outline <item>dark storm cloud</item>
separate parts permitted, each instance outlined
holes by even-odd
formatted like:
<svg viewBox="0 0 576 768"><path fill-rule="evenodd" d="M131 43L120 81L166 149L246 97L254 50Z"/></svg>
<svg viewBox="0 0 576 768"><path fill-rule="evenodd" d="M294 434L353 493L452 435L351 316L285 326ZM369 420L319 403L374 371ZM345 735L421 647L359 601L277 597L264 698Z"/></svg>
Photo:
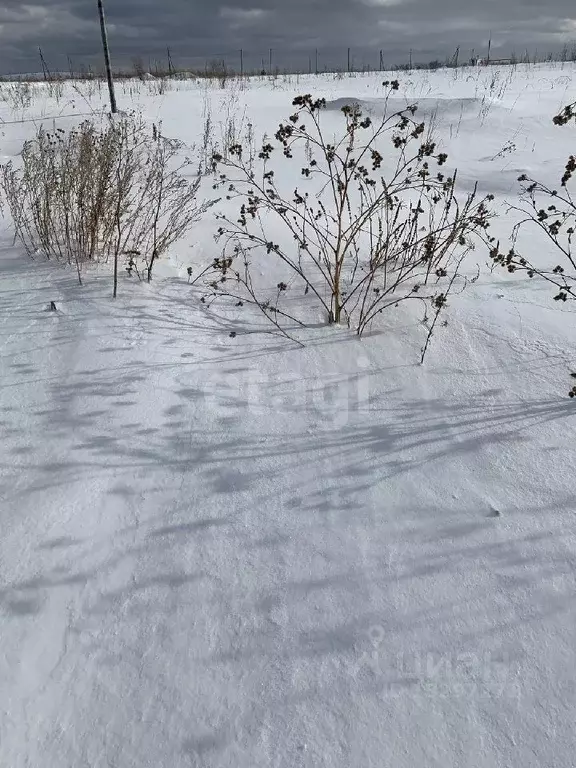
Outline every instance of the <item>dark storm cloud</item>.
<svg viewBox="0 0 576 768"><path fill-rule="evenodd" d="M233 62L242 47L247 61L268 61L268 49L273 48L274 63L283 66L299 66L318 48L323 61L342 59L350 46L357 64L370 61L373 52L383 48L387 63L406 61L408 49L413 49L415 59L445 58L459 45L463 56L468 56L471 49L483 50L491 33L494 51L507 55L511 50L554 51L576 39L576 0L375 0L106 0L110 41L115 61L126 64L136 56L152 60L165 56L168 45L176 61L189 65L214 57L223 57ZM95 60L99 53L99 30L95 0L0 0L0 66L5 70L17 70L37 62L38 46L53 68L62 67L68 55L78 62Z"/></svg>

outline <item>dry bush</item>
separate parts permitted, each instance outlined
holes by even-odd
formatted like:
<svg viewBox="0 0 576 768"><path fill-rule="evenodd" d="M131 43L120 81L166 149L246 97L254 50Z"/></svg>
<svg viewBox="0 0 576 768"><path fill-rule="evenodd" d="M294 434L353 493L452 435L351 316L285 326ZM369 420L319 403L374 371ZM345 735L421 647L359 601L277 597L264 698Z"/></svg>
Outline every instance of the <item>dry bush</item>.
<svg viewBox="0 0 576 768"><path fill-rule="evenodd" d="M214 157L214 168L222 170L214 187L225 187L228 199L240 201L238 217L222 216L218 235L224 242L224 255L214 263L213 298L227 294L240 303L253 303L277 324L286 314L279 304L291 292L297 291L314 298L329 323L346 323L362 335L380 313L405 301L422 300L433 315L431 330L457 277L463 257L474 247L474 237L489 227L488 198L477 200L475 192L459 202L454 190L455 174L442 173L448 156L438 151L423 122L415 121L416 105L399 111L390 110L389 97L399 83L384 83L388 90L384 115L376 124L355 105L342 107L342 135L335 141L328 140L328 129L321 124L325 101L306 95L294 99L295 112L277 130L274 143L265 140L259 154L260 167L256 173L245 147L236 143ZM289 279L278 284L274 295L260 296L253 279L253 266L265 273L271 261L281 264ZM312 184L312 191L291 187L283 163L300 163L302 183Z"/></svg>
<svg viewBox="0 0 576 768"><path fill-rule="evenodd" d="M490 255L493 263L504 268L510 273L525 272L529 278L542 279L552 287L553 300L562 303L576 300L576 254L573 243L576 227L576 203L570 191L570 185L576 172L576 155L571 155L567 161L558 188L553 188L543 183L523 175L518 178L521 185L521 204L510 208L523 216L512 231L511 246L506 253L501 251L499 242L491 246ZM552 246L551 253L556 257L547 264L534 263L531 259L517 251L517 243L519 232L527 227L533 227L542 234L545 242ZM556 125L563 126L576 119L576 102L565 107L553 120ZM576 386L569 393L571 397L576 396Z"/></svg>
<svg viewBox="0 0 576 768"><path fill-rule="evenodd" d="M2 83L0 90L0 98L8 104L12 111L22 111L28 109L32 104L35 98L38 94L38 86L26 81L15 81L13 82Z"/></svg>
<svg viewBox="0 0 576 768"><path fill-rule="evenodd" d="M203 127L200 148L200 164L203 174L208 174L212 172L214 155L220 154L227 159L229 147L233 146L240 142L248 149L249 156L253 159L255 154L254 127L248 120L245 107L240 113L239 86L233 83L221 99L218 111L223 118L217 122L214 121L212 109L212 100L209 89L205 87L202 112L202 123Z"/></svg>
<svg viewBox="0 0 576 768"><path fill-rule="evenodd" d="M151 78L147 82L148 91L151 95L158 96L162 96L173 89L173 81L168 76L159 76Z"/></svg>
<svg viewBox="0 0 576 768"><path fill-rule="evenodd" d="M512 247L505 253L500 252L500 242L491 248L490 255L494 263L503 267L509 272L525 271L530 278L539 277L551 284L555 290L554 300L562 302L576 299L576 254L573 248L573 240L576 227L576 202L570 192L569 185L576 171L576 156L572 155L568 159L558 188L553 188L526 175L520 176L518 180L521 184L521 204L510 208L524 216L515 226L512 233ZM548 243L554 246L553 252L560 259L561 263L552 263L546 266L535 265L530 259L515 251L519 232L527 226L533 226L542 233ZM566 106L554 119L555 125L564 125L576 118L576 103Z"/></svg>
<svg viewBox="0 0 576 768"><path fill-rule="evenodd" d="M143 81L146 79L146 71L142 57L134 57L132 60L132 66L134 75L140 80Z"/></svg>
<svg viewBox="0 0 576 768"><path fill-rule="evenodd" d="M230 72L224 59L214 59L209 62L206 65L204 76L208 78L213 79L218 82L220 88L225 88L230 77L234 77L234 73Z"/></svg>
<svg viewBox="0 0 576 768"><path fill-rule="evenodd" d="M185 234L210 204L195 202L201 179L197 171L190 182L191 160L180 158L182 145L164 137L160 127L146 125L141 117L134 115L109 120L100 126L89 120L67 133L61 129L51 132L40 129L34 139L23 146L21 167L15 167L12 163L2 166L0 181L15 224L16 235L30 256L39 254L76 267L79 281L85 265L112 261L114 266L114 296L116 292L119 261L123 262L130 274L145 275L150 281L155 261Z"/></svg>
<svg viewBox="0 0 576 768"><path fill-rule="evenodd" d="M62 100L65 94L66 82L64 77L53 75L45 82L46 91L49 97L53 99L58 103Z"/></svg>

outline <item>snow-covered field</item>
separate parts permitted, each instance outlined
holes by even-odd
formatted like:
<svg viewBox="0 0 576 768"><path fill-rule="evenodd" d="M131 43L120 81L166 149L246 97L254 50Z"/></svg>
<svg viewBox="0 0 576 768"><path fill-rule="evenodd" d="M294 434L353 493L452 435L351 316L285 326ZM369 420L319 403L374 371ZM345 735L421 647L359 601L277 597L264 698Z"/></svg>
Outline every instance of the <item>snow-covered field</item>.
<svg viewBox="0 0 576 768"><path fill-rule="evenodd" d="M211 211L159 267L151 285L124 278L117 301L111 300L109 276L88 273L82 288L71 271L23 256L5 219L0 256L0 762L1 768L298 768L450 768L535 768L573 765L576 741L576 419L568 374L576 364L574 311L540 282L486 268L487 254L477 250L467 268L481 277L453 299L422 367L418 363L425 332L417 317L403 308L386 315L362 341L345 328L313 327L299 333L303 348L278 335L250 332L266 327L245 311L205 307L187 281L186 267L198 270L219 254ZM516 200L520 172L555 183L575 145L575 127L555 128L551 117L576 97L576 68L544 66L404 74L399 96L436 115L438 129L462 187L496 195L494 233L505 241L515 220L505 204ZM273 133L297 94L310 92L333 102L354 97L376 112L383 94L380 74L251 82L241 89L185 81L158 95L154 83L126 83L117 90L122 109L140 109L150 122L162 120L165 134L198 145L207 103L211 103L216 138L229 120L252 122L258 139ZM39 90L30 104L0 103L2 161L17 156L25 139L52 116L88 112L105 104L106 93L89 93L86 83L51 97ZM546 242L525 234L522 243L533 259L552 259ZM71 127L79 118L63 117L56 126Z"/></svg>

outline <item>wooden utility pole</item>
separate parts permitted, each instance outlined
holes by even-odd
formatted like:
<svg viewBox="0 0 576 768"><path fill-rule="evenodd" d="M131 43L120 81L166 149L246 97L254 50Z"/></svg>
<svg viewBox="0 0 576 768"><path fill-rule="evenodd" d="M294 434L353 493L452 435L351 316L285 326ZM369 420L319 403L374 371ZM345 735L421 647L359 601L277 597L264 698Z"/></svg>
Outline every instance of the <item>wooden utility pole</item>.
<svg viewBox="0 0 576 768"><path fill-rule="evenodd" d="M112 75L110 59L105 18L103 4L103 0L98 0L98 10L99 14L102 40L108 85L110 101L111 111L113 114L117 113L117 107L114 87L114 83Z"/></svg>
<svg viewBox="0 0 576 768"><path fill-rule="evenodd" d="M171 48L167 47L168 69L169 75L171 76L175 74L175 70L173 64L170 49Z"/></svg>
<svg viewBox="0 0 576 768"><path fill-rule="evenodd" d="M42 49L40 47L39 49L39 54L42 66L43 72L43 76L45 81L51 80L50 72L47 65L43 55Z"/></svg>

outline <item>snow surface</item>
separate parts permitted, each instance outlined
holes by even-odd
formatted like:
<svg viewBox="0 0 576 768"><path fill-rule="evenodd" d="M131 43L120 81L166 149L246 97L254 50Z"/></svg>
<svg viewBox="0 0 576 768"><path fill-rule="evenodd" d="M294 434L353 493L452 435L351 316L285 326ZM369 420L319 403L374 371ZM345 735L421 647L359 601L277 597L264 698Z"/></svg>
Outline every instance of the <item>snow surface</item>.
<svg viewBox="0 0 576 768"><path fill-rule="evenodd" d="M198 269L218 254L211 213L163 264L151 286L125 279L114 303L108 275L93 273L80 288L73 272L22 256L5 221L0 256L0 764L4 768L364 767L515 768L574 765L576 705L576 422L573 402L565 398L575 360L573 309L552 301L550 289L534 281L487 270L485 253L476 253L468 268L481 277L450 302L447 328L438 329L424 366L417 364L425 330L411 311L392 312L361 342L345 329L317 326L299 334L305 348L262 331L260 318L200 304L198 289L187 286L186 266ZM514 202L519 172L555 182L574 146L574 127L553 127L550 117L576 96L576 68L555 66L405 74L399 95L435 117L451 161L460 168L460 186L494 193L501 215L493 231L505 239L513 223L505 202ZM161 96L152 84L124 83L117 94L122 107L140 108L151 122L162 118L165 134L198 144L206 100L211 100L216 128L230 110L270 136L297 94L310 91L331 101L361 100L377 113L382 96L381 75L254 81L242 89L183 81ZM4 160L17 155L24 140L50 116L102 106L106 93L87 93L83 83L55 100L42 92L26 111L0 104L2 121L34 118L36 122L4 125L0 147ZM543 242L526 234L523 244L533 258L553 259ZM495 157L508 141L515 150Z"/></svg>

